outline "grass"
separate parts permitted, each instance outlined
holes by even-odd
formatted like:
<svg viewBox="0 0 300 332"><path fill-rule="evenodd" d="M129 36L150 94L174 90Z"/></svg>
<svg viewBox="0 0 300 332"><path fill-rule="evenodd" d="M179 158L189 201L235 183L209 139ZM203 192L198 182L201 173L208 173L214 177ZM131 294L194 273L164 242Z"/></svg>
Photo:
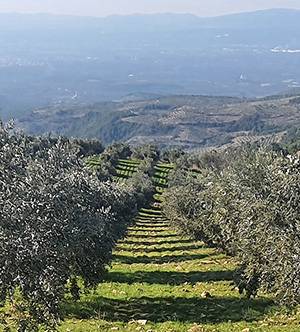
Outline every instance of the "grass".
<svg viewBox="0 0 300 332"><path fill-rule="evenodd" d="M131 178L134 173L138 171L138 167L141 162L142 161L136 160L131 160L123 159L119 159L116 169L117 176L114 176L113 179L116 182L123 182L127 180L125 179Z"/></svg>
<svg viewBox="0 0 300 332"><path fill-rule="evenodd" d="M99 167L100 165L100 161L99 156L93 156L95 157L90 158L87 163L86 166L91 167Z"/></svg>
<svg viewBox="0 0 300 332"><path fill-rule="evenodd" d="M141 162L141 160L135 159L119 159L119 164L127 165L131 165L138 166Z"/></svg>
<svg viewBox="0 0 300 332"><path fill-rule="evenodd" d="M134 173L138 171L138 168L141 162L140 160L123 159L119 159L117 164L116 166L116 170L117 176L113 177L113 180L118 182L122 182L127 179L131 177ZM90 158L87 163L86 165L89 167L96 168L101 166L101 161L99 156L95 156L91 158Z"/></svg>
<svg viewBox="0 0 300 332"><path fill-rule="evenodd" d="M168 223L157 211L144 209L144 214L149 218L138 219L135 227L131 227L127 238L119 242L113 253L113 261L109 269L106 281L100 284L96 290L83 295L77 303L65 302L65 308L67 319L60 327L59 331L142 331L155 332L230 331L299 331L299 317L276 315L276 307L271 298L261 295L253 299L247 299L237 291L232 280L236 265L233 259L211 248L205 248L201 242L195 242L188 238L182 238L170 227Z"/></svg>

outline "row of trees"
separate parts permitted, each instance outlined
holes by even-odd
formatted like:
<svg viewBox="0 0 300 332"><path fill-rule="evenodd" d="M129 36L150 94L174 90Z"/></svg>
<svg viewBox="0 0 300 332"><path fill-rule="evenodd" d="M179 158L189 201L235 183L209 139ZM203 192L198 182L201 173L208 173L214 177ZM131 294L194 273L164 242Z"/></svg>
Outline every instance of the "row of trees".
<svg viewBox="0 0 300 332"><path fill-rule="evenodd" d="M140 146L130 146L125 143L115 142L108 145L99 157L99 164L94 168L97 170L97 174L100 180L104 181L113 179L114 176L117 176L117 166L119 162L119 159L126 159L128 158L142 161L138 166L138 170L131 178L127 180L127 184L133 187L136 193L136 200L138 209L150 203L152 203L155 190L152 179L156 171L154 167L159 160L166 163L173 163L185 155L181 149L168 149L161 153L155 145L151 143L147 143Z"/></svg>
<svg viewBox="0 0 300 332"><path fill-rule="evenodd" d="M137 211L137 192L133 185L128 185L101 181L93 171L84 166L84 160L78 157L87 155L102 147L98 143L78 140L69 140L63 137L53 139L49 137L34 137L12 132L1 124L0 129L0 209L1 213L0 226L0 292L2 303L11 302L14 310L22 313L17 323L19 331L35 331L43 325L55 328L60 312L60 304L65 292L65 284L73 280L73 295L76 295L76 276L82 276L85 286L94 286L102 279L105 272L105 266L109 263L111 251L117 240L125 235L128 225ZM22 301L18 301L17 293L21 294Z"/></svg>
<svg viewBox="0 0 300 332"><path fill-rule="evenodd" d="M296 304L300 302L299 238L299 158L276 153L270 150L237 149L223 153L212 152L198 156L187 156L181 149L167 150L161 154L152 143L137 147L131 147L122 143L112 143L106 149L97 141L73 139L29 136L11 131L10 127L0 124L0 298L3 303L10 302L15 311L22 313L18 319L18 330L23 331L34 331L44 326L54 329L60 316L60 305L68 284L74 297L78 297L77 276L81 276L86 287L94 287L105 276L105 266L109 263L111 251L117 240L125 236L128 226L141 205L152 198L154 187L151 179L156 161L175 163L175 170L171 176L169 190L165 192L164 211L173 224L184 232L215 246L236 257L241 264L241 279L239 285L241 291L245 290L249 296L257 293L259 289L276 293L280 301L287 304ZM138 172L124 184L109 181L116 172L116 166L120 158L142 159ZM101 153L98 169L90 169L86 166L86 157Z"/></svg>
<svg viewBox="0 0 300 332"><path fill-rule="evenodd" d="M165 199L163 205L164 212L174 225L185 234L187 233L203 241L208 245L216 246L225 252L236 257L240 265L240 273L239 288L242 293L245 289L248 296L254 295L260 290L275 293L280 302L290 306L300 303L300 203L300 166L299 155L288 156L263 148L254 150L243 148L220 153L212 152L199 156L184 158L179 162L175 172L170 177L170 189L164 193ZM193 165L199 172L192 172L189 168Z"/></svg>

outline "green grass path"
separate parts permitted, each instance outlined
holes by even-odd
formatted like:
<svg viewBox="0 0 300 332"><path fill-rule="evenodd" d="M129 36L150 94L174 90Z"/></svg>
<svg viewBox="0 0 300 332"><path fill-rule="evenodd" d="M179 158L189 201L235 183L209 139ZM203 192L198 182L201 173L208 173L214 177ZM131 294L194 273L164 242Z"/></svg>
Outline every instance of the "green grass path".
<svg viewBox="0 0 300 332"><path fill-rule="evenodd" d="M272 301L264 296L249 300L240 295L232 283L233 273L236 267L231 258L219 253L214 249L203 247L202 243L195 242L190 239L180 237L158 213L152 214L153 217L147 217L145 211L137 222L136 226L130 228L128 237L119 242L113 253L113 262L108 274L107 281L100 284L95 292L83 295L81 300L75 304L69 305L67 314L70 318L61 326L60 331L145 331L149 332L226 331L300 331L298 319L266 315L272 306Z"/></svg>

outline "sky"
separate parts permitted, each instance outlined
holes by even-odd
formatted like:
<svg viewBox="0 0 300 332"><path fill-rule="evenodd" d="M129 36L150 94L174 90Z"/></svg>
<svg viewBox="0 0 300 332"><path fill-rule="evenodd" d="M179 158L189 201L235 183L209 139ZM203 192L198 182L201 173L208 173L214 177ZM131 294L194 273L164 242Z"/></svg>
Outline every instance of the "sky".
<svg viewBox="0 0 300 332"><path fill-rule="evenodd" d="M125 15L139 13L163 13L167 12L178 13L190 13L202 17L208 17L217 16L235 13L251 11L274 8L287 8L300 9L300 0L0 0L0 12L37 13L48 13L68 15L93 16L103 17L114 14Z"/></svg>

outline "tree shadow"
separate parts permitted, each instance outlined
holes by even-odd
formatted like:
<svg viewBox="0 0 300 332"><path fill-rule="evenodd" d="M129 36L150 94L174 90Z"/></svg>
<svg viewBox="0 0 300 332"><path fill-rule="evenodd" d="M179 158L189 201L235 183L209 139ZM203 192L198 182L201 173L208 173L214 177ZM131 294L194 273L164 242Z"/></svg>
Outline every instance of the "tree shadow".
<svg viewBox="0 0 300 332"><path fill-rule="evenodd" d="M131 231L140 232L152 232L159 233L169 231L166 229L158 229L150 228L140 227L136 229L131 229ZM161 228L163 227L158 227ZM139 236L138 234L137 236Z"/></svg>
<svg viewBox="0 0 300 332"><path fill-rule="evenodd" d="M95 318L95 316L101 314L109 321L122 321L127 322L131 320L146 319L154 323L170 321L207 323L217 323L230 321L235 322L243 320L251 322L261 319L267 313L268 307L273 304L273 300L258 298L254 299L236 298L205 298L165 297L154 297L156 298L145 297L126 299L114 299L102 297L96 294L90 294L76 303L69 302L65 304L67 314L80 319Z"/></svg>
<svg viewBox="0 0 300 332"><path fill-rule="evenodd" d="M141 241L139 240L138 242L135 240L131 240L125 239L118 242L121 242L119 243L133 245L138 243L139 245L153 245L158 244L156 245L169 244L187 243L195 244L193 243L196 243L192 240L188 239L168 240L156 242L146 241Z"/></svg>
<svg viewBox="0 0 300 332"><path fill-rule="evenodd" d="M137 218L137 221L146 222L144 223L149 222L150 222L150 221L158 219L160 221L164 222L168 222L168 221L163 215L159 215L152 217L141 215L140 214Z"/></svg>
<svg viewBox="0 0 300 332"><path fill-rule="evenodd" d="M171 247L164 247L156 248L155 246L161 244L161 242L155 243L157 242L152 242L147 244L153 247L154 246L154 248L133 248L134 252L143 252L147 253L154 252L161 253L166 251L173 252L178 251L197 250L202 248L204 247L200 245L198 246L194 244L193 244L190 246ZM167 244L169 244L169 242L164 243ZM205 256L210 256L209 254ZM215 255L216 255L216 253L212 254Z"/></svg>
<svg viewBox="0 0 300 332"><path fill-rule="evenodd" d="M124 264L156 264L185 262L191 260L197 260L202 259L208 257L208 255L196 254L191 254L175 255L153 256L149 256L145 255L141 256L129 256L117 254L113 254L112 259L117 262Z"/></svg>
<svg viewBox="0 0 300 332"><path fill-rule="evenodd" d="M148 230L151 229L155 230L157 228L163 228L168 229L169 226L165 224L159 223L158 225L154 225L150 224L152 225L144 224L137 224L135 225L139 228L138 229L142 228L140 229L144 229Z"/></svg>
<svg viewBox="0 0 300 332"><path fill-rule="evenodd" d="M139 239L140 238L148 238L146 239L153 238L178 238L178 235L174 234L150 234L152 233L143 235L145 234L130 235L129 237L131 238L135 238L137 239L135 243L140 242Z"/></svg>
<svg viewBox="0 0 300 332"><path fill-rule="evenodd" d="M147 217L147 219L139 220L138 223L140 223L146 226L146 225L151 224L156 224L156 223L160 224L165 223L165 220L161 219L161 217Z"/></svg>
<svg viewBox="0 0 300 332"><path fill-rule="evenodd" d="M181 271L143 271L129 272L127 273L110 271L107 277L107 281L114 282L118 282L131 284L136 283L161 284L176 285L181 285L186 282L191 284L195 284L198 282L228 281L232 281L234 279L234 275L235 271L231 270L218 270L216 271L193 271L189 272Z"/></svg>

